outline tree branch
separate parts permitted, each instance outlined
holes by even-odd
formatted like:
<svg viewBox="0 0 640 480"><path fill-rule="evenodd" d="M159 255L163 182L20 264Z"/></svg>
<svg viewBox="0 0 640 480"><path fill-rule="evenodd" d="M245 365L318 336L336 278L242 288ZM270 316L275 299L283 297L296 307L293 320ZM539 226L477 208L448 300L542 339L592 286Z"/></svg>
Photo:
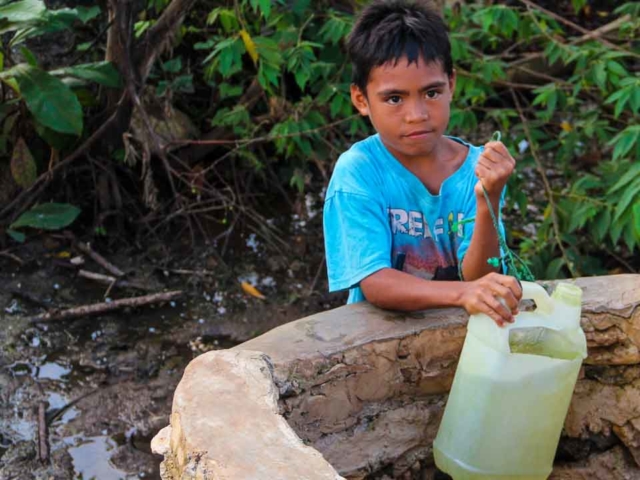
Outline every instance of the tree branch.
<svg viewBox="0 0 640 480"><path fill-rule="evenodd" d="M530 9L535 9L564 24L585 35L581 40L593 38L608 47L622 52L628 55L636 58L640 58L640 55L634 52L625 49L599 36L601 32L591 31L566 19L563 17L536 4L529 0L518 0Z"/></svg>
<svg viewBox="0 0 640 480"><path fill-rule="evenodd" d="M165 9L160 17L153 27L149 29L142 41L136 48L133 56L134 62L138 67L140 78L144 81L147 77L151 69L157 58L167 45L183 21L185 17L197 0L173 0L169 6Z"/></svg>

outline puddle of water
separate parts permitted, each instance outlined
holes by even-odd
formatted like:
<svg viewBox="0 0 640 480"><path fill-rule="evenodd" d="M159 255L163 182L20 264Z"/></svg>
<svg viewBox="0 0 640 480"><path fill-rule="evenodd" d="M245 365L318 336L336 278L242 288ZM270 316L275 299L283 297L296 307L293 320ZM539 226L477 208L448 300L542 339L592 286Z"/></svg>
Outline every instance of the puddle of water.
<svg viewBox="0 0 640 480"><path fill-rule="evenodd" d="M114 361L117 366L120 349L127 368L130 362L127 352L133 349L141 342L163 344L162 351L171 352L166 359L158 359L158 365L169 370L168 359L179 358L182 362L193 354L189 346L164 338L164 333L175 329L176 324L186 320L195 321L200 317L192 314L186 301L136 313L136 322L121 322L117 316L88 321L79 320L69 326L70 334L83 351L102 353L93 356L88 355L89 362L80 363L78 348L69 349L56 343L56 337L36 332L24 338L25 343L33 349L33 356L5 367L21 386L14 394L15 410L8 421L5 437L0 436L0 458L16 440L37 440L37 425L32 414L23 418L26 411L25 406L37 400L47 400L49 417L78 397L78 390L85 393L96 370L91 361ZM133 432L122 432L122 444L118 444L118 436L107 436L105 432L91 432L94 436L79 433L86 414L85 405L79 403L77 407L71 406L51 422L51 450L66 448L73 460L74 478L86 480L129 480L155 474L149 459L151 437L147 438ZM197 339L208 348L229 348L238 343L229 338L212 334L204 334ZM120 452L119 448L127 441L131 441L135 458L115 463L110 460ZM77 421L81 421L70 428L75 433L69 435L66 425ZM44 388L35 393L34 382ZM127 472L141 470L140 474Z"/></svg>
<svg viewBox="0 0 640 480"><path fill-rule="evenodd" d="M37 378L46 379L59 380L63 380L62 377L66 376L71 373L72 369L59 364L57 363L49 362L37 367Z"/></svg>
<svg viewBox="0 0 640 480"><path fill-rule="evenodd" d="M68 450L72 458L75 472L78 477L87 480L93 479L100 480L117 480L137 478L114 467L111 463L109 459L117 445L114 440L107 436L85 437L72 437L66 438L65 442L72 445Z"/></svg>
<svg viewBox="0 0 640 480"><path fill-rule="evenodd" d="M68 400L63 396L57 393L53 392L47 392L47 400L49 404L49 410L58 410L64 407L68 404ZM74 407L69 408L64 412L60 418L54 420L54 424L58 422L65 424L72 420L78 416L80 412Z"/></svg>
<svg viewBox="0 0 640 480"><path fill-rule="evenodd" d="M15 377L23 376L28 375L32 375L34 367L27 363L17 362L7 367Z"/></svg>

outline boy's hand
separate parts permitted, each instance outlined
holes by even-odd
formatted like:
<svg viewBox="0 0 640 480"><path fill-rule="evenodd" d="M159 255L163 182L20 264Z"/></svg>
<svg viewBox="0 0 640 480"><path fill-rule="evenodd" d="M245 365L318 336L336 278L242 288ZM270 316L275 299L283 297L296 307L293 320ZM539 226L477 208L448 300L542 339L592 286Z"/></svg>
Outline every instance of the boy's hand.
<svg viewBox="0 0 640 480"><path fill-rule="evenodd" d="M522 291L520 286L514 277L494 273L490 273L477 280L469 282L465 282L466 286L461 299L461 306L470 314L484 313L494 320L501 327L508 323L512 323L514 320L513 316L517 314L519 302L522 296ZM504 304L499 301L500 298L504 300Z"/></svg>
<svg viewBox="0 0 640 480"><path fill-rule="evenodd" d="M499 200L502 191L509 177L514 170L516 162L502 142L496 141L491 141L486 144L483 152L480 156L475 171L476 176L480 179L473 190L478 198L483 198L483 194L482 185L486 190L491 200L495 201Z"/></svg>

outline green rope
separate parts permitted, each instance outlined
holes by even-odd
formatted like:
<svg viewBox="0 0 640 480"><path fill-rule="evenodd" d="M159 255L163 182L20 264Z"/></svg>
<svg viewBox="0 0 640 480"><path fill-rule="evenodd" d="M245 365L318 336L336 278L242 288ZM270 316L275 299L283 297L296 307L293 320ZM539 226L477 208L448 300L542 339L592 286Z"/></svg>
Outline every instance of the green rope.
<svg viewBox="0 0 640 480"><path fill-rule="evenodd" d="M483 187L483 194L488 207L494 228L498 237L500 249L504 254L500 257L492 257L487 259L487 263L497 269L503 261L507 267L507 275L513 276L519 280L530 281L535 280L534 276L524 261L516 254L510 250L503 235L501 234L497 217L494 211L486 189ZM457 232L459 225L475 221L475 217L474 217L456 222L450 227L452 232ZM501 137L501 133L497 130L492 136L491 141L500 141ZM459 267L460 276L462 279L461 265Z"/></svg>

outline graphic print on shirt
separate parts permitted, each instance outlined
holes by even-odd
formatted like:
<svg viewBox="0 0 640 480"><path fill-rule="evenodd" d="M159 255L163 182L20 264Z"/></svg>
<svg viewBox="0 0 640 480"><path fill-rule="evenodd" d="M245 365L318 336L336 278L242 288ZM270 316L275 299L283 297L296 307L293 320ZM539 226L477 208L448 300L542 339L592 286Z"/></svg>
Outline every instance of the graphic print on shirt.
<svg viewBox="0 0 640 480"><path fill-rule="evenodd" d="M391 230L393 239L392 258L396 258L399 252L406 254L403 271L425 279L432 279L438 269L445 269L449 267L457 267L457 261L456 250L464 236L463 224L459 223L464 219L464 215L461 211L456 214L452 211L446 217L442 216L430 222L422 212L397 208L388 208ZM454 229L454 223L458 223L458 227Z"/></svg>

